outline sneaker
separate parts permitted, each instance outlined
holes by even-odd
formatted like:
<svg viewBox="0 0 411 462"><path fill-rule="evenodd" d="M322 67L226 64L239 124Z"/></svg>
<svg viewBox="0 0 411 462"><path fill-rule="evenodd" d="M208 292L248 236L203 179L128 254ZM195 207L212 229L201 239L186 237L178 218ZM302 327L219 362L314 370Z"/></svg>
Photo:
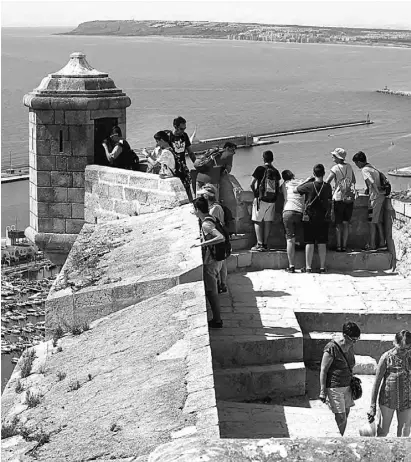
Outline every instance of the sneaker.
<svg viewBox="0 0 411 462"><path fill-rule="evenodd" d="M267 252L269 251L268 246L267 244L264 244L262 245L263 249L262 251Z"/></svg>
<svg viewBox="0 0 411 462"><path fill-rule="evenodd" d="M264 246L261 244L257 244L251 248L251 251L257 251L261 252L264 251Z"/></svg>
<svg viewBox="0 0 411 462"><path fill-rule="evenodd" d="M208 326L211 328L222 328L223 326L223 321L220 321L218 322L213 319L209 321L208 322Z"/></svg>
<svg viewBox="0 0 411 462"><path fill-rule="evenodd" d="M322 274L326 273L326 269L324 268L320 268L319 273Z"/></svg>
<svg viewBox="0 0 411 462"><path fill-rule="evenodd" d="M307 268L303 267L302 269L301 267L301 272L304 273L312 273L312 269L311 268Z"/></svg>
<svg viewBox="0 0 411 462"><path fill-rule="evenodd" d="M227 293L228 291L227 286L223 284L222 284L218 286L218 292L219 294L223 293Z"/></svg>
<svg viewBox="0 0 411 462"><path fill-rule="evenodd" d="M284 270L289 273L295 273L295 267L293 266L291 266L289 267Z"/></svg>

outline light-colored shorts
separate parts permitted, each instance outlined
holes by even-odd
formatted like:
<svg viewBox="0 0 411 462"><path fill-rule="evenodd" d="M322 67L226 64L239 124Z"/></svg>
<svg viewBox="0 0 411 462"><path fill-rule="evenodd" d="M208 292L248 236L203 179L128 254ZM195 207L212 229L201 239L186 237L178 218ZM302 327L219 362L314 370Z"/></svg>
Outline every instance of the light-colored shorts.
<svg viewBox="0 0 411 462"><path fill-rule="evenodd" d="M346 413L349 408L355 405L353 400L350 386L345 387L341 387L331 388L326 389L327 394L331 411L335 414L338 413Z"/></svg>
<svg viewBox="0 0 411 462"><path fill-rule="evenodd" d="M215 261L215 260L211 262L203 265L203 275L205 290L206 292L210 292L214 294L218 294L218 284L220 272L222 268L222 261Z"/></svg>
<svg viewBox="0 0 411 462"><path fill-rule="evenodd" d="M252 209L252 221L259 222L265 221L270 222L274 221L275 213L275 203L270 203L262 201L258 201L258 208L257 205L257 200L258 199L254 198Z"/></svg>
<svg viewBox="0 0 411 462"><path fill-rule="evenodd" d="M372 214L371 223L375 223L374 224L383 222L384 212L383 212L386 196L382 194L379 194L375 200L371 201Z"/></svg>

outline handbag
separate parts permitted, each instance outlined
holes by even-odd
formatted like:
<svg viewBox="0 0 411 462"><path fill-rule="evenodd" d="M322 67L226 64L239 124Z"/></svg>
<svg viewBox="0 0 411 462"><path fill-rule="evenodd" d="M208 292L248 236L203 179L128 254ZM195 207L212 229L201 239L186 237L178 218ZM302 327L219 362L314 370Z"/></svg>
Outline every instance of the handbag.
<svg viewBox="0 0 411 462"><path fill-rule="evenodd" d="M311 208L310 208L317 199L319 198L324 185L324 183L322 183L319 193L317 190L314 183L313 182L313 186L316 194L316 197L309 203L306 202L304 208L302 219L303 222L309 222L311 218L310 215Z"/></svg>
<svg viewBox="0 0 411 462"><path fill-rule="evenodd" d="M350 385L353 400L357 400L361 398L362 396L362 389L361 380L357 377L353 375L353 372L345 355L342 349L338 343L334 341L332 342L338 347L346 362L352 376L351 378Z"/></svg>

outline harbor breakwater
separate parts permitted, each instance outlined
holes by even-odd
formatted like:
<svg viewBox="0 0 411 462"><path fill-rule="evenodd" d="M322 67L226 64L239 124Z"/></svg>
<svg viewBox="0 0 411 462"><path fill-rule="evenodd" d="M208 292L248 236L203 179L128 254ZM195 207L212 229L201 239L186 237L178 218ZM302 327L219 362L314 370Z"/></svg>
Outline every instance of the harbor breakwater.
<svg viewBox="0 0 411 462"><path fill-rule="evenodd" d="M125 215L111 221L89 214L90 220L83 228L46 300L46 325L50 339L56 327L65 323L88 327L75 334L68 334L35 347L36 356L30 376L22 378L20 361L2 396L3 418L7 423L16 416L19 425L33 440L26 440L19 434L2 442L2 456L7 462L36 448L37 459L42 461L113 460L169 461L178 453L181 460L198 461L186 452L190 437L198 438L192 443L194 451L213 450L210 460L218 460L215 449L222 453L239 450L232 440L220 440L219 422L202 274L201 250L192 246L198 242L198 223L190 204L163 204L162 209L135 216ZM152 188L141 183L139 192L143 202L159 204L147 196L161 194L161 190L184 192L178 179L160 179L153 175L94 166L86 168L86 178L89 169L98 172L100 182L90 184L92 192L104 178L128 176L127 185L134 176L145 175ZM342 460L354 460L343 439L312 438L309 447L315 460L321 460L320 456L328 446ZM239 199L246 193L230 175L232 187L229 202L240 227L249 221L247 204ZM303 454L304 443L290 445L288 440L275 440L275 448L291 457ZM381 451L387 462L392 454L404 454L406 441L390 440ZM364 439L356 438L350 440L366 458L374 453L379 440L369 447ZM249 450L256 445L262 450L267 443L272 450L273 442L248 439ZM38 404L30 409L25 401L29 391L38 398ZM38 445L39 432L48 436L48 442ZM235 451L235 461L247 456Z"/></svg>
<svg viewBox="0 0 411 462"><path fill-rule="evenodd" d="M411 97L411 91L394 90L386 89L382 89L380 90L376 90L377 93L382 93L391 95L402 96L406 96Z"/></svg>

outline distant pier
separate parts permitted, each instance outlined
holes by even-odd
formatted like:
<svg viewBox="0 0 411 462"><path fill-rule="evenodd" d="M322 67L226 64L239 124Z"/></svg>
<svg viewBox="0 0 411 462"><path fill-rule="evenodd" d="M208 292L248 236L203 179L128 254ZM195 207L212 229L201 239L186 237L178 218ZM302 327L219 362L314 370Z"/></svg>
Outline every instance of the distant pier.
<svg viewBox="0 0 411 462"><path fill-rule="evenodd" d="M384 89L376 90L376 92L381 93L393 95L402 96L406 96L411 97L411 91L395 90L390 90L389 88L385 87Z"/></svg>

